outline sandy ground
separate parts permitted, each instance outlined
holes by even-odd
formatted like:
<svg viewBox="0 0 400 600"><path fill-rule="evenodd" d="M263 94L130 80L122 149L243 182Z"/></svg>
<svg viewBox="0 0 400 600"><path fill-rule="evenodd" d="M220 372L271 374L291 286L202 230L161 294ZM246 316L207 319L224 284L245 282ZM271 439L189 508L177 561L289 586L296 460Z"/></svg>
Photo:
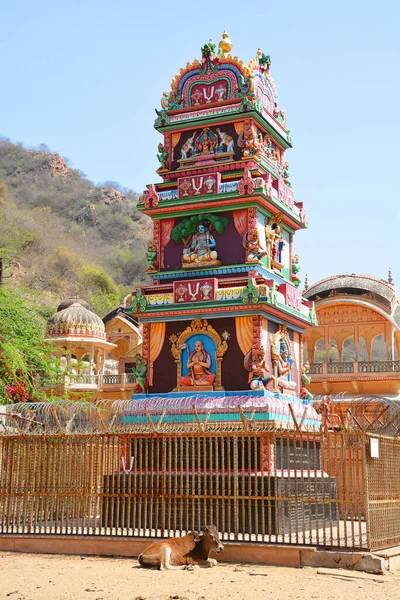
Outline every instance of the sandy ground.
<svg viewBox="0 0 400 600"><path fill-rule="evenodd" d="M191 571L151 571L139 568L136 559L6 553L0 551L0 600L196 600L239 600L243 599L268 600L320 599L325 600L400 600L400 572L374 577L380 581L362 580L346 581L317 573L317 569L309 568L298 569L279 567L225 564L221 563L215 568L202 568Z"/></svg>

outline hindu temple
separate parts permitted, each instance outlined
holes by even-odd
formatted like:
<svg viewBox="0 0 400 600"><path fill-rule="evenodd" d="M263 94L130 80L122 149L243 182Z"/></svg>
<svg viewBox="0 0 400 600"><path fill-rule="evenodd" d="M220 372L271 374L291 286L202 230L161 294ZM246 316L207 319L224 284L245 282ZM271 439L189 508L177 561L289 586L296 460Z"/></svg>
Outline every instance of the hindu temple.
<svg viewBox="0 0 400 600"><path fill-rule="evenodd" d="M271 58L260 50L248 65L231 55L232 43L225 31L218 46L211 41L201 48L201 59L187 64L172 81L170 90L164 92L154 125L162 137L158 149L160 183L148 185L137 206L153 221L153 238L147 246L148 273L153 284L135 289L125 303L124 312L138 319L142 327L142 354L137 356L135 399L158 397L207 398L240 396L276 398L275 417L288 409L277 406L284 397L302 414L307 391L302 384L304 330L317 321L313 302L303 297L300 290L299 259L295 249L295 233L308 225L303 202L296 200L285 152L293 146L285 112L280 105L271 70Z"/></svg>

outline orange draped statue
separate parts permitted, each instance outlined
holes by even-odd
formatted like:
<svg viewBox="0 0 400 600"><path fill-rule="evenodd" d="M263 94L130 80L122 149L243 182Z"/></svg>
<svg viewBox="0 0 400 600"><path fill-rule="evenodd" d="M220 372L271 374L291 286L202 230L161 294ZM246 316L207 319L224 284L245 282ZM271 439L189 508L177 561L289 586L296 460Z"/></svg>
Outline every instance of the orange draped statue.
<svg viewBox="0 0 400 600"><path fill-rule="evenodd" d="M186 366L191 372L187 375L180 377L180 384L186 386L198 386L213 385L215 378L215 374L210 371L211 363L211 356L205 349L202 341L196 339L195 344L195 348L193 352L189 354L188 362Z"/></svg>

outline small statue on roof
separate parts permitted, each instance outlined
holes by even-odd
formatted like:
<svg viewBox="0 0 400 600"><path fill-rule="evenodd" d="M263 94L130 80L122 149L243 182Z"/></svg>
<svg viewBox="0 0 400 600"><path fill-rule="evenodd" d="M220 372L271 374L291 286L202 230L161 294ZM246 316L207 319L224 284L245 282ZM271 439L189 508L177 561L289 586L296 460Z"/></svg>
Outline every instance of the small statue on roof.
<svg viewBox="0 0 400 600"><path fill-rule="evenodd" d="M260 48L259 47L257 54L261 72L264 72L269 70L271 65L271 59L270 55L267 55L261 52Z"/></svg>
<svg viewBox="0 0 400 600"><path fill-rule="evenodd" d="M210 71L212 72L216 72L218 68L219 62L219 57L218 52L216 48L216 44L213 43L211 38L208 43L204 45L201 49L202 55L202 61L200 71L203 75L204 74Z"/></svg>

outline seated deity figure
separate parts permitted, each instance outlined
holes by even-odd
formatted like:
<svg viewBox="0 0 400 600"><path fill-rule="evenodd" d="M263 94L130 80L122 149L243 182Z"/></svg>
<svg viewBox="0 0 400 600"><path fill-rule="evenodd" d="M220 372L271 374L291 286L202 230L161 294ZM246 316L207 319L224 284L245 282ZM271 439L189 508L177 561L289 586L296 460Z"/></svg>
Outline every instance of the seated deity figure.
<svg viewBox="0 0 400 600"><path fill-rule="evenodd" d="M205 263L215 261L218 255L214 249L216 246L216 241L209 231L207 223L202 222L197 225L197 232L193 234L189 248L185 249L183 256L183 262L198 263Z"/></svg>
<svg viewBox="0 0 400 600"><path fill-rule="evenodd" d="M275 382L275 378L273 375L269 375L270 370L268 366L265 361L265 350L261 347L259 351L255 352L252 357L251 370L251 374L250 389L255 390L259 390L266 389L269 383L273 384Z"/></svg>
<svg viewBox="0 0 400 600"><path fill-rule="evenodd" d="M215 378L215 374L210 371L212 361L211 356L205 349L202 340L195 340L194 347L194 351L190 353L188 346L185 343L185 347L188 349L189 357L186 366L191 372L187 375L180 377L180 384L186 386L209 386L214 384Z"/></svg>
<svg viewBox="0 0 400 600"><path fill-rule="evenodd" d="M283 390L295 390L297 386L295 381L291 381L289 378L291 370L291 364L289 360L289 353L287 349L283 349L280 354L278 365L278 386Z"/></svg>

